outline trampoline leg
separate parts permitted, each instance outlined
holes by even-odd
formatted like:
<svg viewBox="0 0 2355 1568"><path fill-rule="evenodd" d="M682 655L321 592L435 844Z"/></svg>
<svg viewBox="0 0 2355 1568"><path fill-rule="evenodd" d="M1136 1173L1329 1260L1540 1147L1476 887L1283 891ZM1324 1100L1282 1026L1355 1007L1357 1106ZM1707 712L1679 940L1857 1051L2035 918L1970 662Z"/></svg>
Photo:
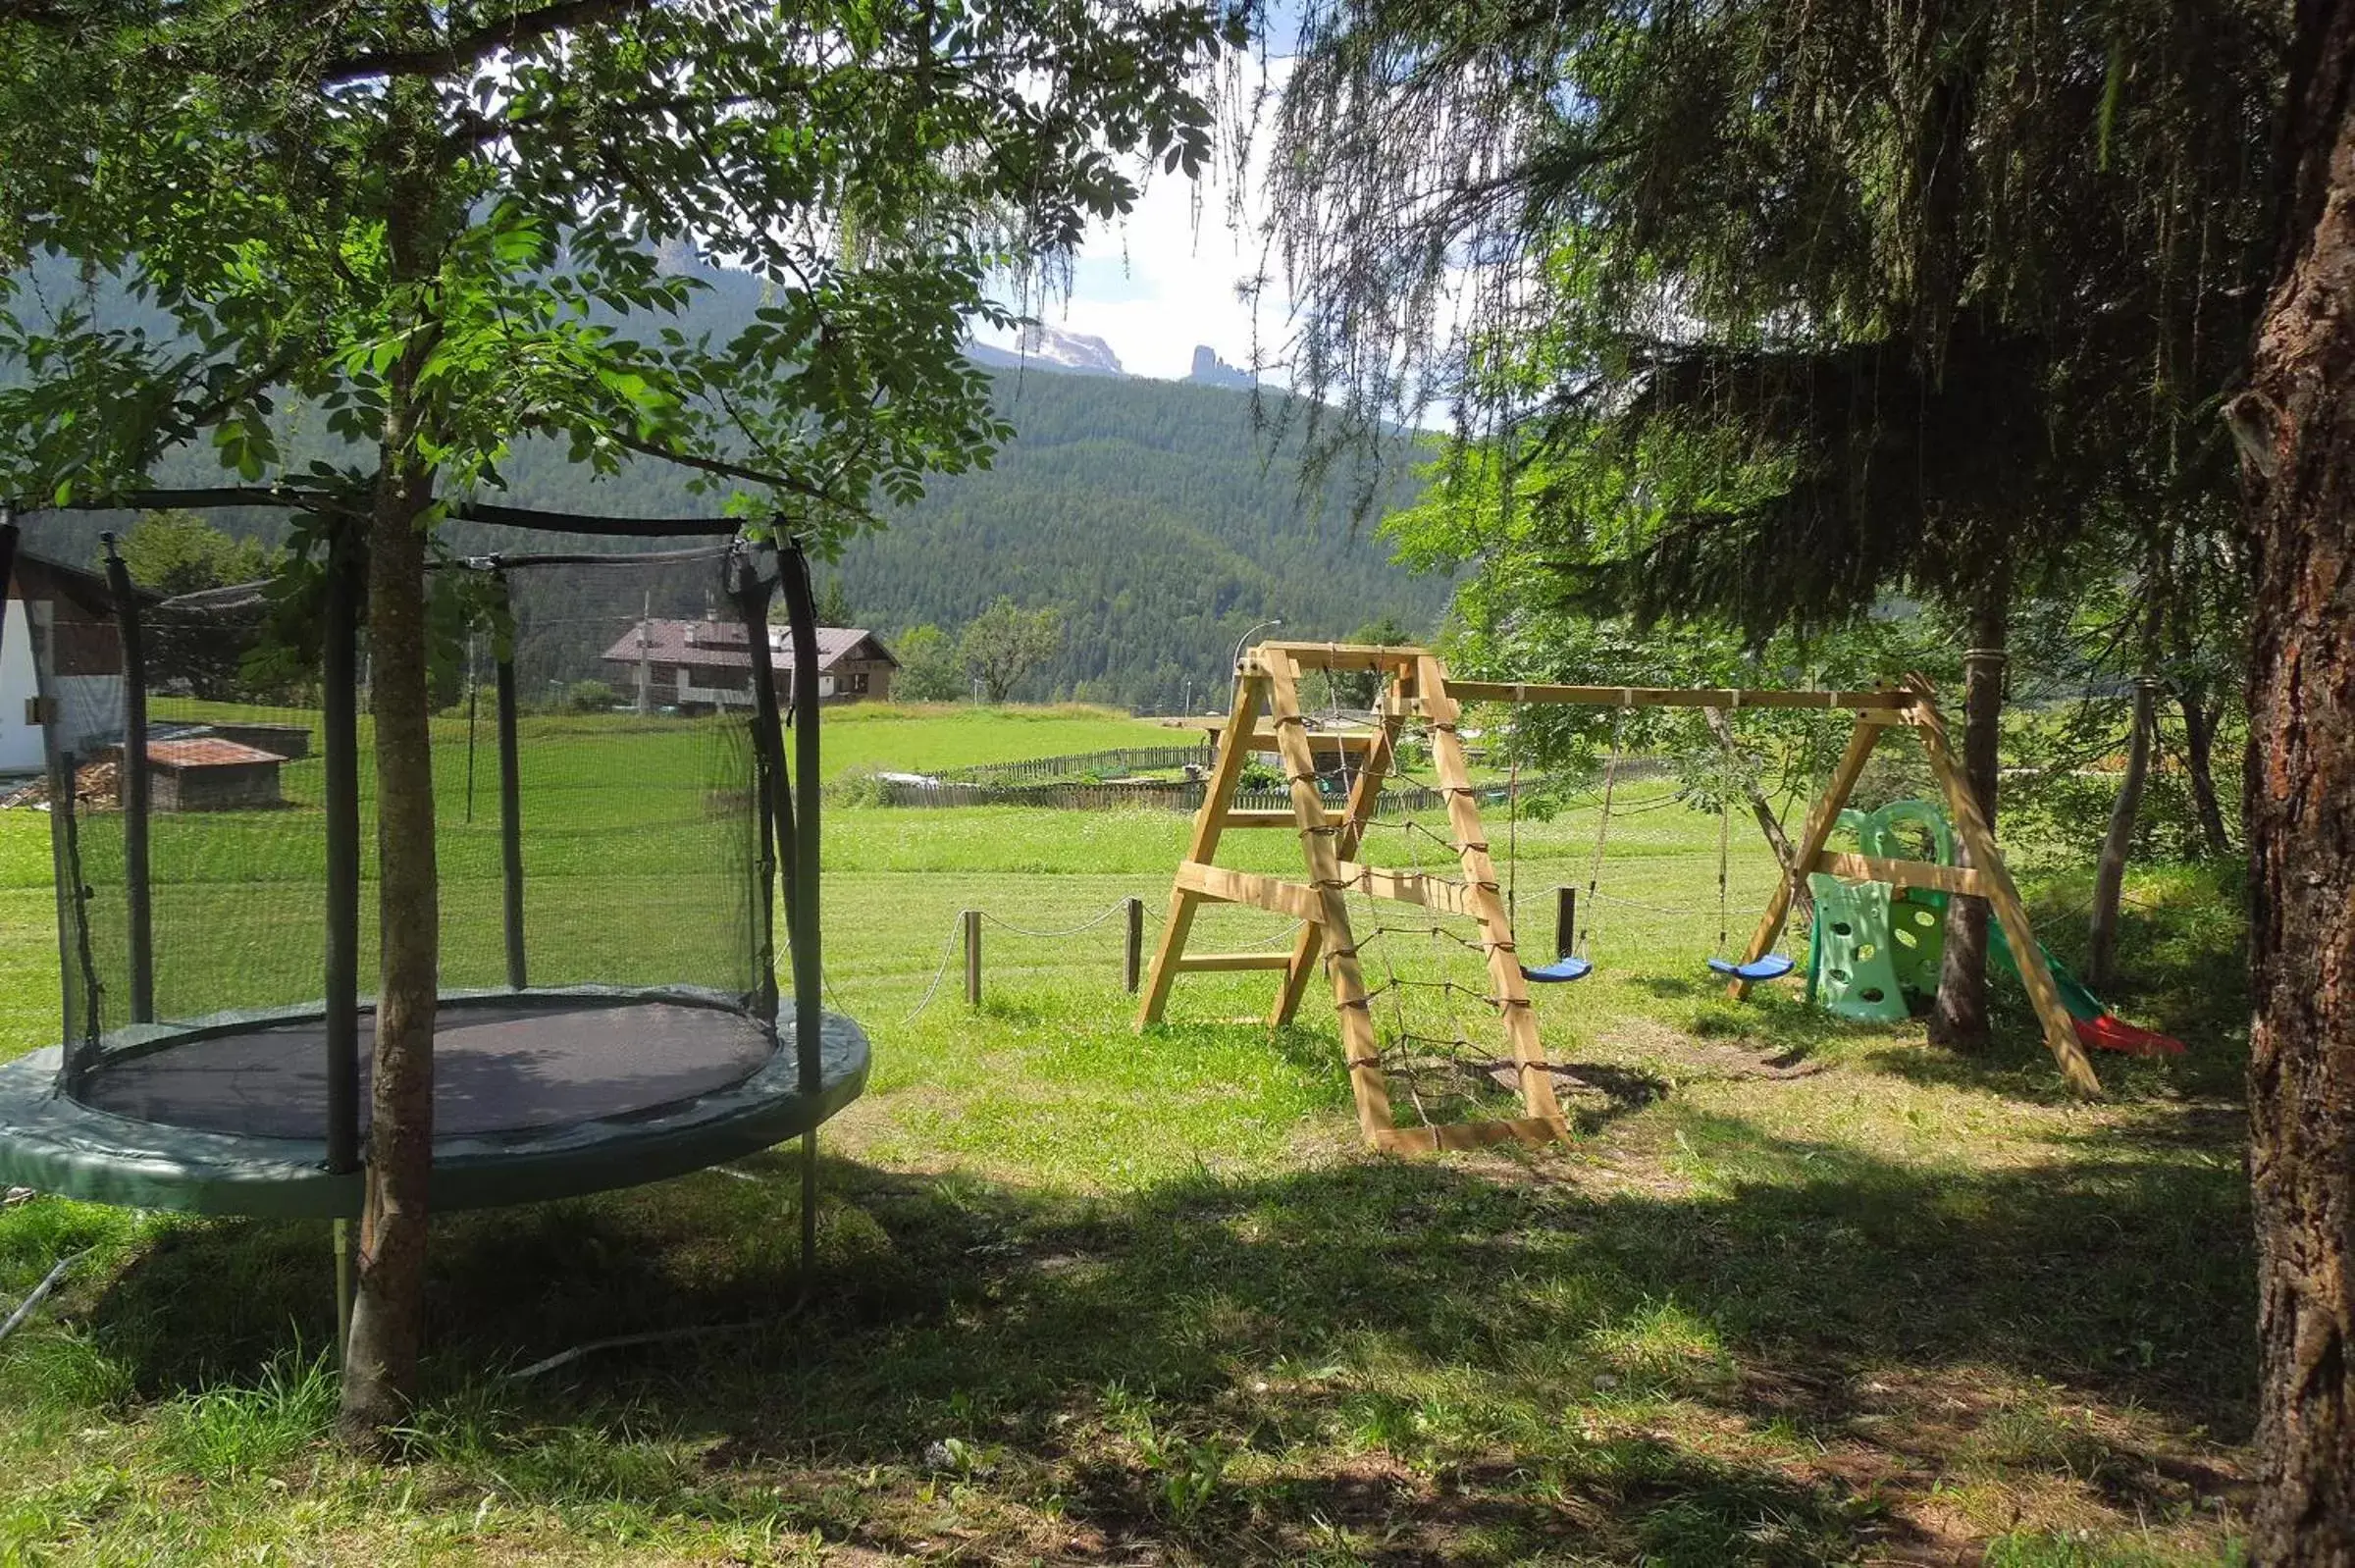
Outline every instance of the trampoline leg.
<svg viewBox="0 0 2355 1568"><path fill-rule="evenodd" d="M335 1260L337 1315L336 1357L338 1366L341 1367L347 1352L356 1283L350 1221L341 1217L333 1221L333 1241Z"/></svg>
<svg viewBox="0 0 2355 1568"><path fill-rule="evenodd" d="M805 1296L810 1291L816 1241L817 1135L812 1127L802 1136L801 1257L802 1285Z"/></svg>

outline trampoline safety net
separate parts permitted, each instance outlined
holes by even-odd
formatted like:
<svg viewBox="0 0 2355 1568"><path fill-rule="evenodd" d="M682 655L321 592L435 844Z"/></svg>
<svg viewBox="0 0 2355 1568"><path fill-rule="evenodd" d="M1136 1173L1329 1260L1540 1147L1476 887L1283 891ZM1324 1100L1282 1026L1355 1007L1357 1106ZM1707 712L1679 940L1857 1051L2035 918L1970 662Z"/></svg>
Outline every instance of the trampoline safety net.
<svg viewBox="0 0 2355 1568"><path fill-rule="evenodd" d="M443 994L515 987L692 991L773 1023L773 993L762 986L772 936L757 864L761 842L747 625L727 594L725 550L499 557L493 540L485 555L445 562L432 574L432 738ZM49 756L47 777L12 797L14 807L50 810L58 875L68 1078L154 1034L320 1006L326 958L330 831L325 820L326 597L319 572L293 574L269 591L216 590L174 598L136 587L105 565L53 573L54 587L25 601ZM355 668L360 866L359 988L364 1001L377 973L376 782L364 631ZM144 707L145 811L125 754ZM136 822L144 819L146 875L137 873ZM539 534L527 549L562 548Z"/></svg>

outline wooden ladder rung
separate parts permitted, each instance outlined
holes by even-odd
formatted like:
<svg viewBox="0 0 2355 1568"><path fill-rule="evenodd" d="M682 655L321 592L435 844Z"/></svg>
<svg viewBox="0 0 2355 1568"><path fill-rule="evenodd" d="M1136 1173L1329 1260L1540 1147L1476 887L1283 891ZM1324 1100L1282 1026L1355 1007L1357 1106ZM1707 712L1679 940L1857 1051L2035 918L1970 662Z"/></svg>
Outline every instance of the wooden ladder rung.
<svg viewBox="0 0 2355 1568"><path fill-rule="evenodd" d="M1175 963L1175 969L1179 972L1268 970L1283 970L1289 967L1290 956L1282 952L1249 952L1245 953L1212 953L1180 956Z"/></svg>
<svg viewBox="0 0 2355 1568"><path fill-rule="evenodd" d="M1211 900L1260 908L1300 920L1321 924L1325 917L1324 900L1316 889L1271 876L1234 871L1208 863L1188 861L1180 863L1176 881L1179 888Z"/></svg>
<svg viewBox="0 0 2355 1568"><path fill-rule="evenodd" d="M1243 829L1296 829L1299 825L1295 813L1290 810L1230 810L1222 817L1222 826Z"/></svg>

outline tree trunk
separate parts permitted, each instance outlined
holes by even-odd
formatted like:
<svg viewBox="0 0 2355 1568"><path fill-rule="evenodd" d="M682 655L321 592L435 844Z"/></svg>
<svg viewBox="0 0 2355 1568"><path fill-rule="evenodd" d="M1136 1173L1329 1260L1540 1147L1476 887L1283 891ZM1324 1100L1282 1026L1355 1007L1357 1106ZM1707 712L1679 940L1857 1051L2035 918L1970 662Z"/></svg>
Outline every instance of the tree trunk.
<svg viewBox="0 0 2355 1568"><path fill-rule="evenodd" d="M1780 865L1788 872L1795 859L1796 852L1767 797L1745 772L1744 791L1752 811ZM1723 750L1731 757L1737 750L1731 725L1723 710L1711 707L1701 709L1705 721ZM1793 904L1794 911L1801 919L1811 922L1813 916L1811 896L1804 876L1798 882Z"/></svg>
<svg viewBox="0 0 2355 1568"><path fill-rule="evenodd" d="M2242 454L2257 559L2249 695L2251 745L2244 799L2251 859L2253 1020L2249 1081L2260 1342L2259 1494L2252 1522L2251 1560L2265 1564L2355 1566L2355 0L2302 4L2289 79L2281 266L2259 328L2248 388L2227 409Z"/></svg>
<svg viewBox="0 0 2355 1568"><path fill-rule="evenodd" d="M430 743L425 567L431 475L419 454L418 376L434 339L430 323L417 323L407 346L388 371L386 414L370 532L368 619L379 821L381 961L371 1090L371 1117L351 1327L344 1362L340 1431L348 1443L376 1446L409 1412L423 1337L429 1181L431 1174L439 915ZM428 232L435 199L429 141L435 100L431 82L405 77L392 82L388 139L393 186L388 208L388 236L396 283L431 278L437 262Z"/></svg>
<svg viewBox="0 0 2355 1568"><path fill-rule="evenodd" d="M2116 941L2123 878L2148 771L2156 721L2157 682L2145 676L2135 684L2127 763L2100 854L2094 887L2089 935L2088 983L2098 989L2114 979Z"/></svg>
<svg viewBox="0 0 2355 1568"><path fill-rule="evenodd" d="M1972 646L1965 659L1963 771L1992 831L1997 820L2000 723L2002 711L2009 617L2009 572L2000 568L1983 588L1971 619ZM1928 1028L1933 1043L1969 1052L1985 1048L1989 1035L1986 970L1989 923L1989 908L1981 898L1958 895L1949 900L1940 984ZM1970 864L1967 846L1957 845L1957 863Z"/></svg>
<svg viewBox="0 0 2355 1568"><path fill-rule="evenodd" d="M2185 760L2204 847L2209 856L2220 857L2231 854L2231 846L2215 781L2213 762L2217 724L2215 712L2205 694L2185 689L2176 698L2184 720L2186 740Z"/></svg>

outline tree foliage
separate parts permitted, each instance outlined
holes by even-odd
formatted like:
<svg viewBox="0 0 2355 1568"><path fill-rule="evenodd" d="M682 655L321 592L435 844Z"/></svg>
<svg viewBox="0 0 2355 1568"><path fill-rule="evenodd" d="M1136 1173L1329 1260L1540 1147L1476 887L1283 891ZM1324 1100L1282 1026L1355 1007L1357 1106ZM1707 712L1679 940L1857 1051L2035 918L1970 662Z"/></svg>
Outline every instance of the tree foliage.
<svg viewBox="0 0 2355 1568"><path fill-rule="evenodd" d="M255 539L235 537L185 509L147 511L120 541L120 552L134 582L168 598L223 586L259 581L275 568L279 552Z"/></svg>
<svg viewBox="0 0 2355 1568"><path fill-rule="evenodd" d="M901 665L893 683L893 697L908 702L949 702L963 696L962 664L957 647L939 626L923 621L902 632L892 646Z"/></svg>
<svg viewBox="0 0 2355 1568"><path fill-rule="evenodd" d="M984 697L991 703L1003 703L1027 676L1056 653L1063 641L1063 616L1053 605L1023 611L1011 599L1001 598L967 626L957 643L960 661L972 679L979 683Z"/></svg>
<svg viewBox="0 0 2355 1568"><path fill-rule="evenodd" d="M0 39L0 258L53 250L125 285L150 321L101 318L81 298L0 294L0 353L26 374L0 400L0 489L63 498L135 487L168 449L202 442L247 482L293 477L333 489L372 478L367 459L286 473L280 409L292 396L363 447L380 437L390 372L409 354L426 416L417 453L451 487L493 483L514 439L546 433L600 472L640 451L680 458L709 487L752 486L820 532L864 527L870 494L913 499L927 473L969 466L1004 435L981 377L957 352L994 268L1037 265L1136 194L1122 152L1198 167L1209 142L1198 70L1221 26L1207 7L1106 8L1056 0L1008 7L599 3L438 6L405 36L384 9L66 3L12 12ZM392 191L386 80L407 73L428 83L432 196L419 277L398 276L383 223ZM753 319L723 338L664 329L698 285L661 261L665 244L715 256L757 274L769 294Z"/></svg>
<svg viewBox="0 0 2355 1568"><path fill-rule="evenodd" d="M1294 359L1358 432L1447 399L1465 437L1492 437L1536 470L1525 496L1554 526L1549 564L1590 602L1667 619L1714 613L1757 634L1860 615L1889 588L1967 598L1998 559L2022 564L2089 530L2140 521L2229 486L2229 454L2213 411L2241 355L2264 273L2276 186L2265 154L2281 66L2280 8L2233 0L2180 6L2122 0L2076 8L1934 3L1453 7L1428 0L1332 0L1310 7L1282 107L1276 228L1301 307Z"/></svg>

